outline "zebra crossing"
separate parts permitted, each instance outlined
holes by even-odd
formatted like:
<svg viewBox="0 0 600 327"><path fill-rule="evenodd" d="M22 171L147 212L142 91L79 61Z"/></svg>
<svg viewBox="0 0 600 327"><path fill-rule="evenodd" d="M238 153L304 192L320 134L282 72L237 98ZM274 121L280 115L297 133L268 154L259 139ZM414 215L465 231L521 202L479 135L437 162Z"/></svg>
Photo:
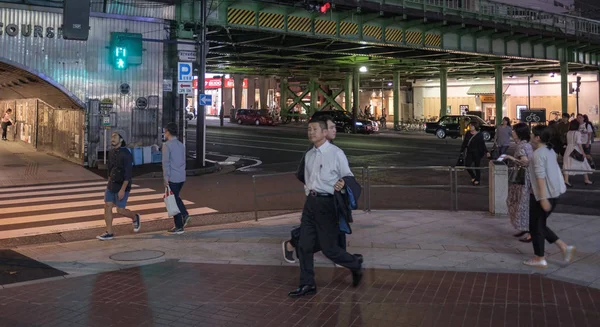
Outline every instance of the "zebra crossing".
<svg viewBox="0 0 600 327"><path fill-rule="evenodd" d="M4 239L49 234L71 231L104 227L104 194L106 187L106 181L92 181L75 183L4 188L0 189L0 239ZM167 216L162 191L142 187L133 183L128 202L128 209L140 213L142 224L146 222L171 218ZM218 211L207 207L202 207L190 201L186 200L184 195L183 200L191 216L213 213ZM131 224L131 220L115 214L113 225Z"/></svg>

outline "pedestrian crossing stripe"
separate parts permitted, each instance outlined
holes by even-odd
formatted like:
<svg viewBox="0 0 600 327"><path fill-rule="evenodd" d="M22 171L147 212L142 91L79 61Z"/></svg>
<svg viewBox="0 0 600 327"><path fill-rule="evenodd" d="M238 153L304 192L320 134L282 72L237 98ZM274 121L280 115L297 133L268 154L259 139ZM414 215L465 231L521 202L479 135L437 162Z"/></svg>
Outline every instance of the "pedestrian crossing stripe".
<svg viewBox="0 0 600 327"><path fill-rule="evenodd" d="M13 192L0 192L0 239L57 233L78 230L104 227L104 195L106 188L106 181L69 184L63 184L21 187L12 189ZM128 209L141 214L141 222L169 219L163 199L163 193L150 188L143 188L133 183L128 202ZM218 211L207 207L194 207L195 203L182 198L183 202L187 206L190 216L214 213ZM131 219L114 214L114 225L131 224ZM25 223L30 225L22 228Z"/></svg>
<svg viewBox="0 0 600 327"><path fill-rule="evenodd" d="M0 231L0 239L6 239L42 235L90 229L106 227L104 221L93 221L72 223L20 229L3 231ZM141 215L142 228L143 230L143 223L160 220L172 219L168 217L164 217L168 214L166 212ZM187 209L190 216L216 213L217 211L210 208L205 207L201 208ZM126 225L132 225L131 218L115 217L113 221L113 226Z"/></svg>

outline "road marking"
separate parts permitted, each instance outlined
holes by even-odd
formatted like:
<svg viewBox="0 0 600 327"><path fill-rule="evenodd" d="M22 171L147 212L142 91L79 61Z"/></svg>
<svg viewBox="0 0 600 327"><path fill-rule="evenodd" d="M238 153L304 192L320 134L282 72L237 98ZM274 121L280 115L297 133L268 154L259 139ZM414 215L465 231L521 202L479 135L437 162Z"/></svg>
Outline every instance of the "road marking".
<svg viewBox="0 0 600 327"><path fill-rule="evenodd" d="M15 192L30 190L41 190L54 189L69 188L85 186L89 186L106 185L108 181L104 180L105 181L92 182L72 184L59 184L51 185L31 186L11 188L4 188L0 189L0 193L4 193Z"/></svg>
<svg viewBox="0 0 600 327"><path fill-rule="evenodd" d="M82 193L76 194L55 196L45 197L41 197L35 198L36 203L43 202L58 201L79 199L92 198L104 198L104 192L99 192L95 193ZM22 198L16 199L6 200L0 201L0 207L8 205L27 203L31 202L33 200L30 198ZM130 193L131 195L135 194L146 193L156 193L156 191L152 189L146 188L142 188L138 189L132 189Z"/></svg>
<svg viewBox="0 0 600 327"><path fill-rule="evenodd" d="M304 153L305 151L298 150L284 149L266 147L250 146L246 145L232 144L227 143L211 142L207 141L207 143L210 143L214 145L219 145L230 146L241 147L258 149L269 150L278 151L291 152L300 153Z"/></svg>
<svg viewBox="0 0 600 327"><path fill-rule="evenodd" d="M8 198L25 197L31 197L43 195L50 195L60 193L62 192L67 193L65 189L59 190L51 190L43 191L35 192L37 191L31 192L12 193L8 194L0 194L0 199ZM99 186L97 187L91 187L76 189L68 190L71 192L81 192L102 191L106 191L106 186Z"/></svg>
<svg viewBox="0 0 600 327"><path fill-rule="evenodd" d="M105 226L104 221L100 220L95 221L81 222L65 224L28 228L4 231L0 231L0 239L6 239L22 237L58 233L88 229L101 228ZM164 211L159 213L156 213L141 215L141 222L147 222L161 220L170 219ZM206 207L198 208L189 209L188 212L191 215L203 215L217 212L216 210ZM114 217L113 226L124 225L131 225L131 219L120 217Z"/></svg>
<svg viewBox="0 0 600 327"><path fill-rule="evenodd" d="M3 216L8 214L26 212L43 211L48 210L65 209L79 207L79 208L93 206L104 205L104 194L97 196L98 200L81 201L73 202L61 202L52 204L36 205L24 207L6 207L0 210L0 216ZM164 194L156 193L154 194L145 195L139 196L130 196L128 199L128 204L132 202L138 202L151 200L162 199ZM0 218L0 226L2 223L2 219Z"/></svg>

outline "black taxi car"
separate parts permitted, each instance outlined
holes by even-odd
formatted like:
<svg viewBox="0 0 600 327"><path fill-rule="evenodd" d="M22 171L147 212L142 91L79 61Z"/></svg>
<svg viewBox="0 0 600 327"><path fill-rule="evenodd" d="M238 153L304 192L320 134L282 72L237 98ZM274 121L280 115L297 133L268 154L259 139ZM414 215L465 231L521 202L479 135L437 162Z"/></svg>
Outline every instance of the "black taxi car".
<svg viewBox="0 0 600 327"><path fill-rule="evenodd" d="M473 121L477 122L485 141L487 142L493 139L495 135L496 127L489 124L479 117L474 115L445 115L437 122L426 123L425 131L426 133L435 134L438 138L443 139L447 137L456 138L461 137L465 131L461 135L461 126L467 128L470 122ZM461 124L461 120L463 120L463 124Z"/></svg>

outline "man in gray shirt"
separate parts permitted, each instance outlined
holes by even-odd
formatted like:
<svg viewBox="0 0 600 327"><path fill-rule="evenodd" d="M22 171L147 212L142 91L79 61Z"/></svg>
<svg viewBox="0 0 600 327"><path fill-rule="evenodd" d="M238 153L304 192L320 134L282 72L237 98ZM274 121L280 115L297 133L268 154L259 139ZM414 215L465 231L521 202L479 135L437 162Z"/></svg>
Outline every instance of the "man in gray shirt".
<svg viewBox="0 0 600 327"><path fill-rule="evenodd" d="M174 216L174 220L175 226L167 232L173 234L183 234L185 226L189 223L190 217L187 210L180 197L180 193L186 179L186 155L185 146L177 139L178 127L176 123L169 123L165 128L165 138L167 141L163 143L162 152L162 159L164 182L165 187L169 187L174 194L180 213Z"/></svg>

